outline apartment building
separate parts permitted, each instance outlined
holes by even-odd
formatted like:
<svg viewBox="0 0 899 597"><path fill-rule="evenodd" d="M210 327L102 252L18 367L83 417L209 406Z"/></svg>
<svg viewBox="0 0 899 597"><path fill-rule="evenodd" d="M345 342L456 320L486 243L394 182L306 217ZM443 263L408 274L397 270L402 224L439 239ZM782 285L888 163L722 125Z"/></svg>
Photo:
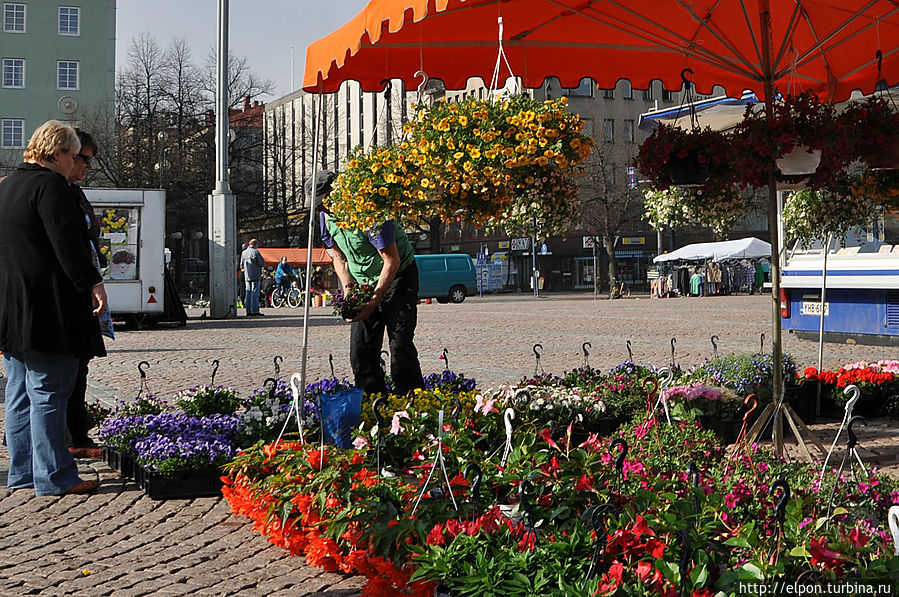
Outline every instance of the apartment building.
<svg viewBox="0 0 899 597"><path fill-rule="evenodd" d="M47 0L22 0L13 2L2 2L2 29L0 33L0 69L2 76L0 83L0 172L21 160L21 152L35 128L47 120L55 119L77 123L86 116L111 118L113 112L115 73L116 0L80 0L51 2Z"/></svg>

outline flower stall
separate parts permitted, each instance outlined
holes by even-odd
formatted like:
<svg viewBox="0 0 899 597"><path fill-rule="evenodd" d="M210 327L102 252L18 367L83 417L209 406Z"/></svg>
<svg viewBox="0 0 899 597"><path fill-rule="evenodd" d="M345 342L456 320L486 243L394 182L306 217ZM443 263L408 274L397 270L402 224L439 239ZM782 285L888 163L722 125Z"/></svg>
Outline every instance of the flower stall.
<svg viewBox="0 0 899 597"><path fill-rule="evenodd" d="M260 442L240 452L226 468L224 494L235 514L247 516L269 541L326 570L364 575L368 580L362 595L738 595L741 582L802 577L812 582L899 578L899 561L887 529L887 509L899 501L899 482L887 477L837 478L834 472L778 458L768 449L739 442L729 450L715 434L704 429L693 409L716 417L742 415L744 395L770 382L772 361L758 355L716 358L691 371L674 370L673 386L661 395L673 411L671 424L655 407L654 369L627 362L605 373L586 366L558 376L543 374L492 390L477 390L475 382L448 370L432 376L429 386L409 396L366 396L353 450L292 441ZM796 381L795 365L786 357L784 377ZM616 426L602 428L602 419L615 419Z"/></svg>

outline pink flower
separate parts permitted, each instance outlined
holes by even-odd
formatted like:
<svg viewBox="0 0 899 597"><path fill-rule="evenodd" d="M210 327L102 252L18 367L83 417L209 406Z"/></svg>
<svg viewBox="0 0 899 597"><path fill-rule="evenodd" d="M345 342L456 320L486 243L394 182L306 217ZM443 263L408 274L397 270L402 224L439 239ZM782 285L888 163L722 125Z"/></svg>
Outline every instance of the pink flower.
<svg viewBox="0 0 899 597"><path fill-rule="evenodd" d="M353 440L352 444L355 449L359 450L363 448L368 445L367 441L363 436L358 436Z"/></svg>
<svg viewBox="0 0 899 597"><path fill-rule="evenodd" d="M401 417L402 418L410 419L409 415L407 411L403 410L394 413L391 426L390 433L396 435L403 431L400 421Z"/></svg>

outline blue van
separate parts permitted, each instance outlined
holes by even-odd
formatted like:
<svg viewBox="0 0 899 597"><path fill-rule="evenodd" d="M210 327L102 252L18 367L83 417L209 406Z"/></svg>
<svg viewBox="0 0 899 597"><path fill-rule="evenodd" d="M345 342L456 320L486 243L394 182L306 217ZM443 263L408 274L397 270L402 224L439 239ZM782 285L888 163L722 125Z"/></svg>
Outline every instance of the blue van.
<svg viewBox="0 0 899 597"><path fill-rule="evenodd" d="M415 256L419 272L419 299L436 298L439 303L462 303L466 297L477 292L475 269L471 258L465 254L429 254Z"/></svg>

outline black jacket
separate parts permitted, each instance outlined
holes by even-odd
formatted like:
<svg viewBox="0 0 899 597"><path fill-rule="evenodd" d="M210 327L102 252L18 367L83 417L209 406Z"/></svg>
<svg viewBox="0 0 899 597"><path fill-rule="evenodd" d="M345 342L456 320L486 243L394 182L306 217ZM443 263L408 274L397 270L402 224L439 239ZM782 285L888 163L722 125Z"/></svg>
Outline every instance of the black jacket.
<svg viewBox="0 0 899 597"><path fill-rule="evenodd" d="M27 350L61 354L67 353L79 358L106 355L97 317L93 315L90 288L102 280L92 262L85 218L72 191L64 177L36 164L25 163L0 183L0 350L17 355Z"/></svg>

